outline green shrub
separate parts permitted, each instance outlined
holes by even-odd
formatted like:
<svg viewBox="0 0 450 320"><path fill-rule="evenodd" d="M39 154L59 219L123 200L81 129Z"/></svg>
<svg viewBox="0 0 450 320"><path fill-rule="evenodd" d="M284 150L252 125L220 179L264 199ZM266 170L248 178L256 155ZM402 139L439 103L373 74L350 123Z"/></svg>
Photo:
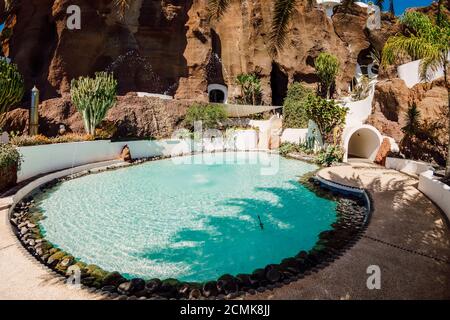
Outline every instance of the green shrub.
<svg viewBox="0 0 450 320"><path fill-rule="evenodd" d="M328 145L327 147L319 152L316 157L316 163L317 163L324 166L331 166L337 163L338 163L342 162L344 155L344 151L341 146L337 145Z"/></svg>
<svg viewBox="0 0 450 320"><path fill-rule="evenodd" d="M23 78L19 72L17 66L13 64L8 63L5 59L0 59L0 129L3 120L10 107L17 103L21 101L24 94L24 82Z"/></svg>
<svg viewBox="0 0 450 320"><path fill-rule="evenodd" d="M20 168L22 161L22 157L19 152L13 145L0 143L0 168L7 168L12 166L16 166L18 171Z"/></svg>
<svg viewBox="0 0 450 320"><path fill-rule="evenodd" d="M259 77L256 73L252 73L248 74L241 74L237 76L236 82L241 88L241 96L236 101L240 104L253 105L257 105L261 104L262 94L261 81Z"/></svg>
<svg viewBox="0 0 450 320"><path fill-rule="evenodd" d="M71 87L71 95L72 101L78 110L82 115L86 132L94 137L96 128L104 119L109 109L113 107L117 99L116 95L117 91L117 82L112 75L105 72L95 73L95 78L81 77L77 80L72 80Z"/></svg>
<svg viewBox="0 0 450 320"><path fill-rule="evenodd" d="M314 95L309 95L306 100L305 105L305 109L307 117L315 122L318 128L324 142L330 142L337 143L336 139L333 139L333 130L341 128L345 124L348 108L340 106L334 101L321 98Z"/></svg>
<svg viewBox="0 0 450 320"><path fill-rule="evenodd" d="M72 134L67 134L51 138L41 135L30 136L26 135L20 136L13 136L10 140L11 144L19 147L24 146L30 146L51 144L75 142L92 141L94 140L94 137L90 135L86 135L76 134L70 133Z"/></svg>
<svg viewBox="0 0 450 320"><path fill-rule="evenodd" d="M329 53L323 52L317 57L315 61L315 65L316 73L319 78L321 82L322 89L321 91L326 93L326 98L329 99L331 95L331 88L334 83L338 73L339 73L340 64L337 57Z"/></svg>
<svg viewBox="0 0 450 320"><path fill-rule="evenodd" d="M227 113L222 105L205 105L195 104L190 106L188 110L184 121L186 126L191 129L194 127L194 122L202 121L202 125L204 129L210 129L219 127L223 121L227 120Z"/></svg>
<svg viewBox="0 0 450 320"><path fill-rule="evenodd" d="M296 82L291 85L288 90L287 95L284 101L283 116L283 124L284 128L308 128L308 117L306 113L305 106L305 101L309 95L313 94L313 91L307 88L300 83Z"/></svg>

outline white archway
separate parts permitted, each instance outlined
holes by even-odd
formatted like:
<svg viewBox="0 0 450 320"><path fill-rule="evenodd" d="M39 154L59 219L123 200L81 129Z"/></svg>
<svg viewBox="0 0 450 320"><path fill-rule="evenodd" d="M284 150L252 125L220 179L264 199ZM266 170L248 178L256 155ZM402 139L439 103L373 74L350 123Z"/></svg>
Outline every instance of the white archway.
<svg viewBox="0 0 450 320"><path fill-rule="evenodd" d="M212 84L208 85L208 94L209 102L224 103L225 105L228 101L228 89L225 85L217 84Z"/></svg>
<svg viewBox="0 0 450 320"><path fill-rule="evenodd" d="M359 126L347 129L344 135L344 147L345 153L344 158L344 162L348 161L348 157L352 156L369 159L369 160L374 161L381 145L383 140L383 138L379 131L375 127L368 125Z"/></svg>

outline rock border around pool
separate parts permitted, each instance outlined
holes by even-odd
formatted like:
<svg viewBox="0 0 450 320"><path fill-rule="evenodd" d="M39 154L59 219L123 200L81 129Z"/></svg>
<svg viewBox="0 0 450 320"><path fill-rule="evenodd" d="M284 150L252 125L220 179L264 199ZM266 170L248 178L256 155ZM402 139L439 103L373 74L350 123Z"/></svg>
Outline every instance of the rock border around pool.
<svg viewBox="0 0 450 320"><path fill-rule="evenodd" d="M328 266L350 248L361 238L367 227L371 212L371 205L367 193L360 189L352 190L344 186L333 185L311 176L307 181L307 186L321 196L337 200L337 221L332 225L332 229L320 233L316 244L309 252L301 251L295 256L284 259L278 264L270 264L262 268L254 270L252 274L239 274L235 276L226 274L216 280L202 283L182 282L175 279L153 279L147 280L136 278L129 280L124 277L118 272L108 272L95 265L88 265L50 243L46 240L39 226L40 220L45 219L44 214L38 211L32 195L24 198L10 211L10 221L14 232L21 243L38 261L60 275L66 283L71 282L78 271L82 286L93 292L102 293L110 299L128 300L189 299L232 299L247 294L251 295L280 287L303 278ZM32 194L45 192L60 183L90 174L119 169L118 167L109 167L102 169L82 172L51 181L39 187ZM164 159L166 157L157 157L135 161L132 165L137 165L144 162Z"/></svg>

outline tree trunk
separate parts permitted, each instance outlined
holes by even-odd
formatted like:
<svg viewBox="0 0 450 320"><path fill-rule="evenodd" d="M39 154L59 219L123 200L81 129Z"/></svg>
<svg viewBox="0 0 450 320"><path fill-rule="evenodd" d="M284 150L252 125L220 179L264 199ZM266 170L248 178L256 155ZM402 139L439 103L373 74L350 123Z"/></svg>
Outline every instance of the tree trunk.
<svg viewBox="0 0 450 320"><path fill-rule="evenodd" d="M447 159L445 175L446 178L450 178L450 84L448 81L448 69L447 71L448 66L448 62L444 64L444 77L448 95L448 133L449 139L447 151Z"/></svg>

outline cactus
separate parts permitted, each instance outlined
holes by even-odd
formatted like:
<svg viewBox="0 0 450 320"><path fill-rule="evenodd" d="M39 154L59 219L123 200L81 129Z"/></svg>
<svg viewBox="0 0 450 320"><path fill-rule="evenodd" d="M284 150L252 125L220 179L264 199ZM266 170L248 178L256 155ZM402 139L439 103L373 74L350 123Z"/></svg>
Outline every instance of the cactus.
<svg viewBox="0 0 450 320"><path fill-rule="evenodd" d="M113 107L116 102L117 81L114 79L113 75L105 72L95 73L95 78L83 77L71 81L71 95L72 101L78 110L82 115L86 132L94 137L96 127L100 124L105 117L108 111Z"/></svg>
<svg viewBox="0 0 450 320"><path fill-rule="evenodd" d="M17 103L21 101L25 91L24 86L24 81L15 64L11 64L6 61L6 59L0 57L0 128L4 118L10 107Z"/></svg>

